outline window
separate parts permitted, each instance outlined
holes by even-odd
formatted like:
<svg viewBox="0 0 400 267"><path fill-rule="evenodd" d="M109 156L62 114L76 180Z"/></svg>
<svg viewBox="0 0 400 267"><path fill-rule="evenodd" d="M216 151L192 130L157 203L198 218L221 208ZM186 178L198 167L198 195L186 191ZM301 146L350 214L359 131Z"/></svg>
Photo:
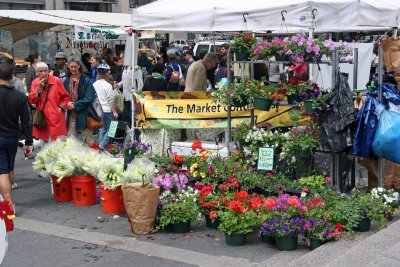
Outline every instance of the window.
<svg viewBox="0 0 400 267"><path fill-rule="evenodd" d="M0 9L3 10L39 10L44 9L44 5L36 4L26 4L10 3L6 3L2 2L4 3L0 3Z"/></svg>
<svg viewBox="0 0 400 267"><path fill-rule="evenodd" d="M112 12L112 5L107 3L87 3L73 2L64 3L67 10L89 11L102 12Z"/></svg>

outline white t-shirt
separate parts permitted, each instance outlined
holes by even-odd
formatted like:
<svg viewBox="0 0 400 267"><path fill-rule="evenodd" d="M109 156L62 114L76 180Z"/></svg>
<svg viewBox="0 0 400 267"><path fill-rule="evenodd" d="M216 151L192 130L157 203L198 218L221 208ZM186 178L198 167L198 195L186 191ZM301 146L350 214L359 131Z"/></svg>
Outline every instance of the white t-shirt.
<svg viewBox="0 0 400 267"><path fill-rule="evenodd" d="M98 97L100 103L104 113L109 113L111 112L111 108L110 103L113 101L115 94L111 84L106 81L102 79L96 81L93 85Z"/></svg>

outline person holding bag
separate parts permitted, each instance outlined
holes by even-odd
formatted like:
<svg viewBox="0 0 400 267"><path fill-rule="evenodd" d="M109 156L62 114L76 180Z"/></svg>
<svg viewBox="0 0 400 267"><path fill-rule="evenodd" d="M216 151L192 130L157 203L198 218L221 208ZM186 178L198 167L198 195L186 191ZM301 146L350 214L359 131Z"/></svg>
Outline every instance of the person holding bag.
<svg viewBox="0 0 400 267"><path fill-rule="evenodd" d="M67 135L65 112L67 108L70 97L61 80L57 77L50 76L48 66L45 62L40 62L35 65L37 78L32 83L32 89L29 94L28 99L30 103L36 105L36 109L33 118L33 136L37 137L45 142L56 140L58 137Z"/></svg>
<svg viewBox="0 0 400 267"><path fill-rule="evenodd" d="M64 86L71 96L71 100L68 104L67 120L68 130L68 136L75 136L90 146L94 143L93 130L88 127L87 120L88 122L89 109L96 97L96 93L90 78L80 72L81 67L81 63L79 59L73 58L68 61L67 65L69 69L70 74L71 75L64 80Z"/></svg>
<svg viewBox="0 0 400 267"><path fill-rule="evenodd" d="M116 110L114 106L113 102L115 95L112 85L106 81L107 78L110 73L110 65L102 63L98 67L98 79L93 85L96 92L103 111L102 119L103 121L103 126L100 130L99 135L99 148L104 150L109 141L108 134L109 127L113 118L113 117L117 119L119 115Z"/></svg>

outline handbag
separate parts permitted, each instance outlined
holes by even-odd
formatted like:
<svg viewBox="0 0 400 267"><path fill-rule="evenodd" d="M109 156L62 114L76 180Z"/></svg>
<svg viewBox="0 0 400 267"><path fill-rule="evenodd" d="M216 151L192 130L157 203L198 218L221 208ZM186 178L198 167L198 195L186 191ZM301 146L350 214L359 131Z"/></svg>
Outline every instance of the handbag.
<svg viewBox="0 0 400 267"><path fill-rule="evenodd" d="M113 103L115 109L118 114L122 114L124 110L124 100L123 96L119 90L117 89L113 90L115 91L116 95L114 96Z"/></svg>
<svg viewBox="0 0 400 267"><path fill-rule="evenodd" d="M48 100L48 96L50 89L50 87L49 86L46 94L44 103L42 107L42 109L37 109L33 111L33 126L39 129L42 129L46 127L47 123L46 118L44 113L44 109Z"/></svg>
<svg viewBox="0 0 400 267"><path fill-rule="evenodd" d="M170 77L169 82L170 83L174 83L172 84L179 83L180 79L180 72L174 69L173 65L171 63L170 66L172 69L173 70Z"/></svg>
<svg viewBox="0 0 400 267"><path fill-rule="evenodd" d="M96 119L92 117L88 116L87 121L87 125L89 129L93 130L97 130L103 127L104 125L103 120L99 119Z"/></svg>

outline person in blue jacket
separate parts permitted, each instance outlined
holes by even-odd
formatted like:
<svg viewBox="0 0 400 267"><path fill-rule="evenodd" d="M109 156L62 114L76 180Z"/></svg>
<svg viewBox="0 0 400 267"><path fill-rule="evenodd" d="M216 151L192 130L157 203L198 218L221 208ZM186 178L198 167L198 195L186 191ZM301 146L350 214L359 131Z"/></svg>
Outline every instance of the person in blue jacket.
<svg viewBox="0 0 400 267"><path fill-rule="evenodd" d="M181 68L177 62L176 61L176 55L174 54L168 54L168 56L169 62L165 64L166 68L166 73L165 78L167 82L167 91L181 91L180 87L181 87L179 82L182 77L182 72ZM175 71L178 75L175 77L171 77Z"/></svg>
<svg viewBox="0 0 400 267"><path fill-rule="evenodd" d="M94 100L96 96L95 90L91 81L90 78L83 74L80 70L82 65L79 59L72 58L68 62L67 66L68 66L70 75L64 81L64 87L70 95L70 102L68 103L67 122L68 136L73 136L77 137L86 143L90 145L94 143L93 134L93 130L89 129L87 125L88 109Z"/></svg>

